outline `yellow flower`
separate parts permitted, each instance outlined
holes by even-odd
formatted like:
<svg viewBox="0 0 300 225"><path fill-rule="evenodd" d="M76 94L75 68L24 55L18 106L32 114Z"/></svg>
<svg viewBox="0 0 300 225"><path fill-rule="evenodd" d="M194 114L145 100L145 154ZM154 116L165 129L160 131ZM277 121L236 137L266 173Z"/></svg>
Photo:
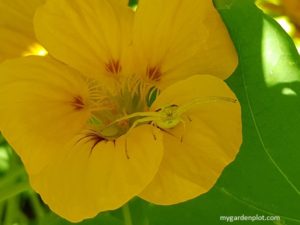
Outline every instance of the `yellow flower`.
<svg viewBox="0 0 300 225"><path fill-rule="evenodd" d="M0 0L0 41L1 45L0 52L0 62L6 59L11 58L18 57L22 55L30 55L34 54L39 55L43 55L47 52L38 44L34 34L33 21L32 23L33 18L36 8L44 3L44 0L31 0L27 1L21 0Z"/></svg>
<svg viewBox="0 0 300 225"><path fill-rule="evenodd" d="M53 56L85 74L86 76L107 79L108 74L122 73L127 74L133 73L141 74L148 80L160 86L165 86L188 75L207 73L225 79L232 74L237 64L237 58L236 53L226 29L214 7L211 0L196 1L146 0L140 1L136 14L130 9L124 6L126 1L117 0L107 1L103 0L97 1L71 1L50 0L36 15L35 22L37 37ZM123 8L119 2L124 2Z"/></svg>
<svg viewBox="0 0 300 225"><path fill-rule="evenodd" d="M136 195L156 204L168 205L185 201L208 191L214 184L224 168L234 159L241 142L241 124L240 107L233 93L220 78L226 78L233 72L237 63L236 54L227 32L210 0L141 0L136 13L126 6L126 0L48 0L46 4L38 10L34 20L38 39L46 48L51 56L44 57L30 56L5 62L0 67L0 126L3 134L21 157L28 172L31 184L53 211L73 222L94 216L101 211L116 209ZM157 88L162 92L156 97Z"/></svg>
<svg viewBox="0 0 300 225"><path fill-rule="evenodd" d="M300 27L300 1L298 0L282 0L282 5L285 12L295 24L297 27L298 30Z"/></svg>

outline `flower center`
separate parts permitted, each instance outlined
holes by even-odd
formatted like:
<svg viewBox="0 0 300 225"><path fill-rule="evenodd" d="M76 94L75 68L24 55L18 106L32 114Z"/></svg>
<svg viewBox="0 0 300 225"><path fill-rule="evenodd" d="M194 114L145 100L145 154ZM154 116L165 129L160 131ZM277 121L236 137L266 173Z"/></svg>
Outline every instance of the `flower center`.
<svg viewBox="0 0 300 225"><path fill-rule="evenodd" d="M92 100L91 105L99 105L92 111L92 115L88 123L88 125L92 134L93 140L95 139L95 134L99 136L101 140L114 141L119 137L125 134L130 129L134 122L138 118L133 118L128 120L124 120L118 121L118 119L136 112L143 112L148 110L148 106L147 102L148 94L151 88L145 86L139 81L132 79L121 82L118 89L113 93L105 92L100 88L95 88L95 82L93 82L93 87L91 87L92 92L91 92L93 96L101 96L101 99L97 98L95 99L91 98ZM118 65L114 63L112 65L115 72ZM99 93L95 94L95 90L98 90ZM81 106L77 102L76 106Z"/></svg>

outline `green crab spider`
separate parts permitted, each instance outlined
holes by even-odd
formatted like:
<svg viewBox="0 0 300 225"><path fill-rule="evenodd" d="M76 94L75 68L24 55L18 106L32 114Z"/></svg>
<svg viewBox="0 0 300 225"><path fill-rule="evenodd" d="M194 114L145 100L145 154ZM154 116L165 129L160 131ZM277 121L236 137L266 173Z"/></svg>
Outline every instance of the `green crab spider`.
<svg viewBox="0 0 300 225"><path fill-rule="evenodd" d="M154 126L160 129L173 136L173 134L167 130L176 127L181 122L185 131L186 123L183 117L183 114L196 106L205 104L207 103L220 102L237 103L239 100L228 97L212 96L206 96L208 97L196 98L187 103L180 106L173 104L167 105L163 107L159 108L152 112L138 112L127 115L116 120L106 126L103 130L119 122L133 118L142 117L134 121L126 133L125 136L129 134L132 130L132 129L141 124L145 124L149 123ZM125 154L128 160L130 159L127 148L127 140L125 137ZM192 120L186 115L186 116L191 123ZM181 143L183 140L183 136L180 137ZM156 140L155 134L153 133L154 140Z"/></svg>
<svg viewBox="0 0 300 225"><path fill-rule="evenodd" d="M175 127L180 123L184 123L183 124L185 128L185 121L182 117L183 114L196 106L208 103L219 102L237 103L238 100L229 97L211 96L206 96L208 97L196 98L187 103L180 106L173 104L168 105L160 108L152 112L138 112L127 115L118 119L111 123L106 127L108 127L116 123L133 118L142 117L134 121L127 133L129 133L132 129L141 124L145 124L150 122L153 125L163 130L171 129ZM192 120L189 118L190 122Z"/></svg>

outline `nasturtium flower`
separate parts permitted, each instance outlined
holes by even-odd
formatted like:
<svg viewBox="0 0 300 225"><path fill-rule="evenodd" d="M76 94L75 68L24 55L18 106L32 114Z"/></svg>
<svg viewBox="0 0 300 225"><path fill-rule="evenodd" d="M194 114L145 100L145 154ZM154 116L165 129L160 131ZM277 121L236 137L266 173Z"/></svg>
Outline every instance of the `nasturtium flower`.
<svg viewBox="0 0 300 225"><path fill-rule="evenodd" d="M0 0L0 44L1 42L0 51L0 62L6 59L17 57L24 55L42 55L46 54L45 49L40 45L38 43L35 37L33 25L33 20L34 14L36 9L46 1L44 0L30 0L26 1L22 0Z"/></svg>
<svg viewBox="0 0 300 225"><path fill-rule="evenodd" d="M237 56L226 29L210 0L141 0L136 12L130 9L123 0L48 0L36 13L34 25L38 39L50 54L44 57L30 56L8 61L0 65L0 127L4 136L21 157L28 172L31 184L53 211L73 222L94 216L100 212L118 208L136 195L155 204L168 205L186 201L206 192L212 187L225 167L234 160L241 143L241 123L240 106L235 96L223 80L233 72L237 63Z"/></svg>
<svg viewBox="0 0 300 225"><path fill-rule="evenodd" d="M300 29L300 1L298 0L282 0L282 2L283 8L285 12L289 17L292 21L296 25L298 30Z"/></svg>
<svg viewBox="0 0 300 225"><path fill-rule="evenodd" d="M113 74L127 74L134 73L139 74L148 81L162 87L193 74L210 74L225 79L231 75L237 64L237 55L227 31L219 15L213 6L212 0L195 1L145 0L139 1L138 9L135 13L126 5L126 1L118 0L106 1L102 0L94 1L83 1L49 0L37 13L35 20L36 33L39 40L55 58L64 62L92 78L101 76L105 80Z"/></svg>

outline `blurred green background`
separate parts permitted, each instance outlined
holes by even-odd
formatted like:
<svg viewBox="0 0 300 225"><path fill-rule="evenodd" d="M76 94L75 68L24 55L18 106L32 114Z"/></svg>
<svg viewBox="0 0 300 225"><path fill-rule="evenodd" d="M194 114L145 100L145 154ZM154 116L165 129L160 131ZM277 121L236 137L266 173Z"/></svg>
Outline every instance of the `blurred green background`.
<svg viewBox="0 0 300 225"><path fill-rule="evenodd" d="M231 165L227 167L214 188L208 193L186 203L166 207L152 205L137 198L128 203L133 225L172 225L227 224L228 222L220 220L220 216L280 216L280 221L235 221L234 224L264 224L289 225L300 224L300 72L299 54L293 40L298 44L298 22L280 0L261 0L257 2L253 0L215 0L215 4L228 28L239 54L239 65L235 73L227 82L236 94L241 102L243 113L243 145L237 158ZM28 187L27 176L18 157L1 136L0 139L0 225L66 225L70 223L53 214L42 202L37 194L32 191L27 191ZM113 212L102 213L96 218L82 222L81 225L124 225L124 213L121 209ZM131 1L129 5L134 6L137 1Z"/></svg>

